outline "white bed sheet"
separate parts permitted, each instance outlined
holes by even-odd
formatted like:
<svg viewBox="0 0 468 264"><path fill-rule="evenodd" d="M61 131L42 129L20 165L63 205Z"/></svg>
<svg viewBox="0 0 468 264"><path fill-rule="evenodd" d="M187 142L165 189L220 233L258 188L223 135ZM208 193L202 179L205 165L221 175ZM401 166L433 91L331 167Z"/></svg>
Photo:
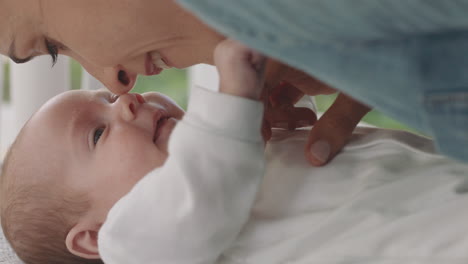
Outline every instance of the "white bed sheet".
<svg viewBox="0 0 468 264"><path fill-rule="evenodd" d="M0 227L0 263L3 264L22 264L23 262L19 260L19 259L16 255L12 249L4 236L3 231Z"/></svg>

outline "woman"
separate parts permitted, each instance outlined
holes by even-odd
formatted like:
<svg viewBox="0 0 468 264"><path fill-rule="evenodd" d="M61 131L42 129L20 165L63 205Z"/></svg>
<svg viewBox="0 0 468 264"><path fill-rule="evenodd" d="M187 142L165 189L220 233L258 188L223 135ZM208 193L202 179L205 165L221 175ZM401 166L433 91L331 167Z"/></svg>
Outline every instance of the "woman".
<svg viewBox="0 0 468 264"><path fill-rule="evenodd" d="M207 23L221 32L286 63L303 70L324 82L434 138L441 152L462 160L468 161L468 103L468 78L466 72L468 65L468 53L464 51L468 43L468 0L443 1L428 0L357 0L353 1L331 0L266 0L260 1L238 0L178 0Z"/></svg>
<svg viewBox="0 0 468 264"><path fill-rule="evenodd" d="M463 89L465 82L462 72L468 62L458 51L464 44L464 33L448 34L467 25L463 10L466 5L463 1L437 2L418 1L406 2L361 0L349 2L318 0L313 1L299 0L288 1L272 0L256 2L246 1L196 1L184 0L184 5L196 11L205 21L225 35L239 39L262 52L307 72L374 107L435 137L443 152L459 159L468 159L467 149L458 147L468 142L466 110L468 105ZM57 0L1 0L0 36L0 51L21 64L34 56L49 53L54 59L58 53L73 57L98 79L116 93L126 92L132 88L138 74L153 75L168 67L182 68L198 63L212 63L212 50L224 37L172 1L166 0L106 0L96 1L88 0L68 2ZM346 142L354 128L368 108L342 95L312 131L306 150L310 161L316 165L322 165L335 155ZM299 71L285 69L282 77L307 94L330 93L329 87Z"/></svg>

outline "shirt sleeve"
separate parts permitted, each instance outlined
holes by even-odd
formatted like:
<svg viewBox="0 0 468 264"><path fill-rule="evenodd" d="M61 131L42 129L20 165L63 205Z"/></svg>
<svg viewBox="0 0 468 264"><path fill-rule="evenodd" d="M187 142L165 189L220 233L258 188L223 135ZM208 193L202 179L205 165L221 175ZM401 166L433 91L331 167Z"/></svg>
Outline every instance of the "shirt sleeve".
<svg viewBox="0 0 468 264"><path fill-rule="evenodd" d="M441 153L463 161L468 161L468 149L458 147L468 145L468 121L468 100L466 96L468 85L466 70L468 66L468 53L463 52L468 45L468 1L462 0L273 0L176 0L183 6L216 30L284 63L308 73L324 83L407 125L419 132L434 138L438 149Z"/></svg>
<svg viewBox="0 0 468 264"><path fill-rule="evenodd" d="M247 219L261 181L264 169L263 144L260 132L264 106L259 102L197 88L192 93L189 108L182 121L178 123L172 134L169 146L169 157L163 167L154 170L137 183L131 191L114 205L99 233L98 243L101 257L105 263L114 264L168 263L175 264L213 264L223 251L227 249L239 233Z"/></svg>
<svg viewBox="0 0 468 264"><path fill-rule="evenodd" d="M260 0L256 1L246 0L176 0L183 6L192 12L209 25L228 36L244 40L248 37L280 42L294 42L298 40L322 42L353 41L366 41L404 37L410 34L418 34L435 33L448 30L453 31L466 29L468 22L468 2L464 0L439 1L417 0L308 0ZM279 31L283 38L279 40L272 39Z"/></svg>

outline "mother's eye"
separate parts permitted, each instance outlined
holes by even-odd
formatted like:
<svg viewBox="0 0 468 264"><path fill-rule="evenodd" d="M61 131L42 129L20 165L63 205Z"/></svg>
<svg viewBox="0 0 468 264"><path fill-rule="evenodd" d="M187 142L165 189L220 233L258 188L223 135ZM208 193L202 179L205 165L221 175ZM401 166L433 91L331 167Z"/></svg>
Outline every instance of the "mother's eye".
<svg viewBox="0 0 468 264"><path fill-rule="evenodd" d="M45 46L50 56L51 54L52 60L52 67L57 63L59 50L59 46L47 39L45 39Z"/></svg>
<svg viewBox="0 0 468 264"><path fill-rule="evenodd" d="M99 128L95 130L93 137L93 142L95 146L97 144L105 129L104 127L100 128Z"/></svg>

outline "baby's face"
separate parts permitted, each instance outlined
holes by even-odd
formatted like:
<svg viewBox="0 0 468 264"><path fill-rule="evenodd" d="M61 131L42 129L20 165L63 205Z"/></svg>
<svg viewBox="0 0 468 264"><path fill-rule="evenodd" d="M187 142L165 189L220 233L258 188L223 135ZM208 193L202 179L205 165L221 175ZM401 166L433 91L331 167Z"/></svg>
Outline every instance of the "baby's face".
<svg viewBox="0 0 468 264"><path fill-rule="evenodd" d="M24 132L25 145L34 152L24 154L31 155L27 159L35 163L36 167L51 168L55 171L61 171L56 175L46 177L55 177L53 182L70 187L74 191L85 193L89 198L92 205L91 210L102 213L103 217L114 203L129 191L135 183L153 169L162 165L168 156L168 140L177 121L183 116L183 111L172 100L158 93L134 94L126 94L117 98L107 91L73 91L62 94L52 99L38 111L26 126ZM32 176L31 180L47 180L45 179L32 179L38 176Z"/></svg>

